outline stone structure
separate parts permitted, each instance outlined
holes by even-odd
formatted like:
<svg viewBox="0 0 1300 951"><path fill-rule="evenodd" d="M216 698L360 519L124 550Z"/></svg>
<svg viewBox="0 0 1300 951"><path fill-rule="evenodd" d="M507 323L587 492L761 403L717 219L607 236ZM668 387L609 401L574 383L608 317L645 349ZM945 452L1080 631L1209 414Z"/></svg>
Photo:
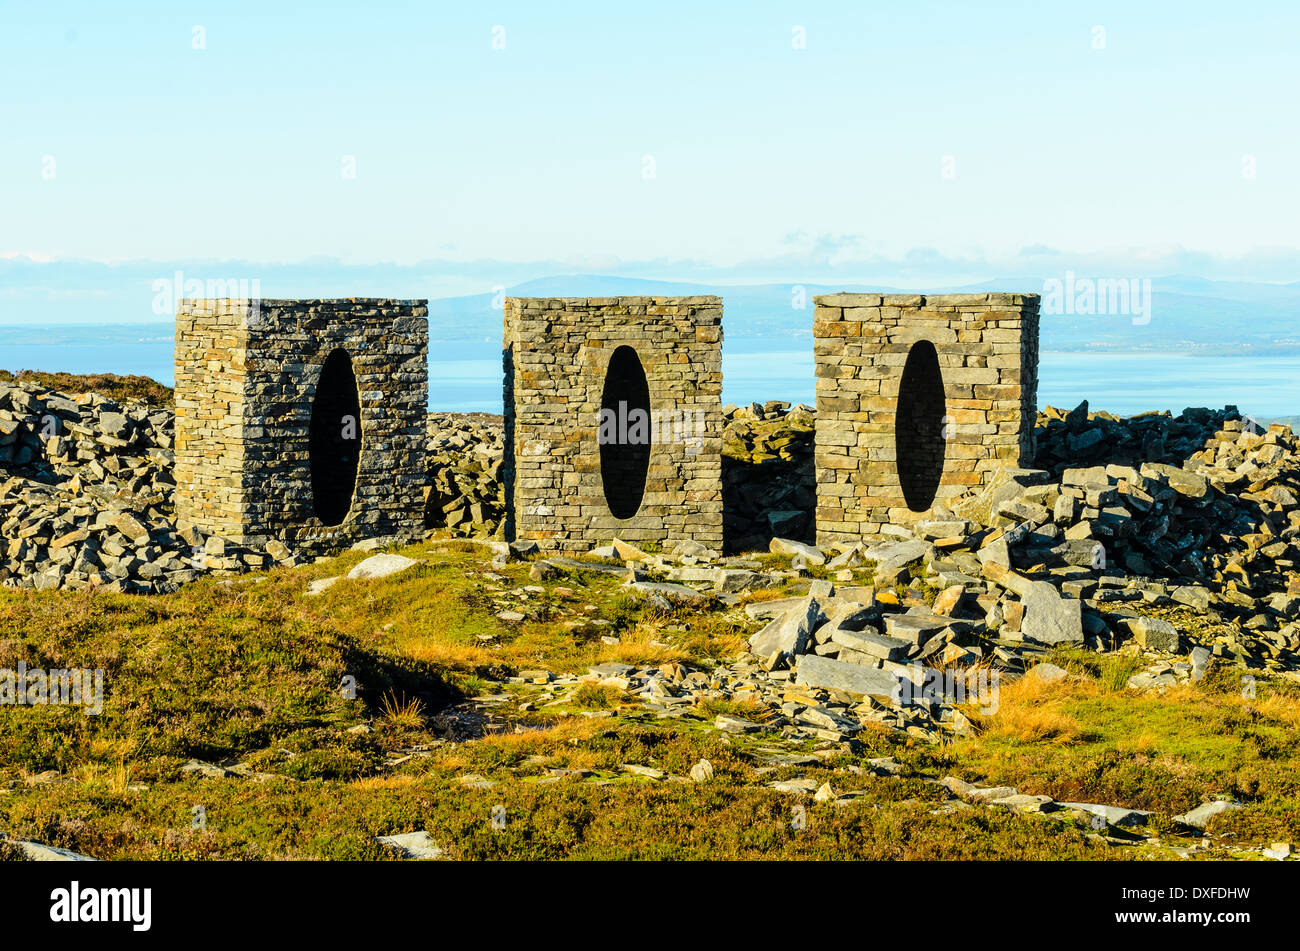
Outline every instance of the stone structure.
<svg viewBox="0 0 1300 951"><path fill-rule="evenodd" d="M503 353L505 375L507 536L561 549L584 550L617 537L632 544L692 539L716 549L722 547L721 416L721 300L717 297L506 298Z"/></svg>
<svg viewBox="0 0 1300 951"><path fill-rule="evenodd" d="M817 539L820 544L850 542L879 534L885 524L908 525L934 516L934 511L973 487L986 483L997 468L1020 465L1032 457L1036 408L1039 296L992 293L936 296L861 294L834 294L815 298L814 330L817 406L815 457L817 480Z"/></svg>
<svg viewBox="0 0 1300 951"><path fill-rule="evenodd" d="M333 300L180 300L177 307L175 353L175 472L177 524L248 546L280 541L293 550L323 551L375 536L414 541L422 535L428 346L427 301L349 298Z"/></svg>

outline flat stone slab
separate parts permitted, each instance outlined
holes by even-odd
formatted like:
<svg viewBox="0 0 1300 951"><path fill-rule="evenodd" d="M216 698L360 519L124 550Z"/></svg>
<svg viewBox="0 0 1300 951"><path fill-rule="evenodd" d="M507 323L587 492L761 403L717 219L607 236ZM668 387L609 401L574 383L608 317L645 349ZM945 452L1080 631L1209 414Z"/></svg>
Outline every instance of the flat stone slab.
<svg viewBox="0 0 1300 951"><path fill-rule="evenodd" d="M778 650L788 656L804 653L809 647L813 632L824 617L820 604L816 598L808 598L799 603L796 607L784 615L773 620L749 639L750 649L758 657L769 657Z"/></svg>
<svg viewBox="0 0 1300 951"><path fill-rule="evenodd" d="M28 861L92 862L100 860L59 847L50 846L27 840L8 840L18 847L24 854Z"/></svg>
<svg viewBox="0 0 1300 951"><path fill-rule="evenodd" d="M770 542L769 549L772 553L790 556L801 555L806 562L818 566L825 564L827 559L824 553L815 546L788 539L774 538Z"/></svg>
<svg viewBox="0 0 1300 951"><path fill-rule="evenodd" d="M631 665L615 662L601 663L603 664L592 665L588 667L588 673L602 677L624 677L634 672L636 668ZM549 671L546 672L549 676Z"/></svg>
<svg viewBox="0 0 1300 951"><path fill-rule="evenodd" d="M695 604L703 604L710 600L708 596L684 585L669 583L660 583L639 581L629 583L625 586L637 594L648 596L657 594L666 598Z"/></svg>
<svg viewBox="0 0 1300 951"><path fill-rule="evenodd" d="M1210 818L1226 812L1242 808L1240 803L1229 801L1213 801L1202 805L1182 815L1174 817L1174 821L1190 826L1203 829Z"/></svg>
<svg viewBox="0 0 1300 951"><path fill-rule="evenodd" d="M1174 653L1178 652L1181 638L1177 628L1167 620L1146 616L1140 616L1127 619L1127 626L1135 641L1146 649Z"/></svg>
<svg viewBox="0 0 1300 951"><path fill-rule="evenodd" d="M416 859L436 859L444 857L445 853L435 842L427 832L421 831L397 835L376 837L376 841L400 852L405 858Z"/></svg>
<svg viewBox="0 0 1300 951"><path fill-rule="evenodd" d="M306 593L307 596L318 596L342 579L339 575L315 580L309 583Z"/></svg>
<svg viewBox="0 0 1300 951"><path fill-rule="evenodd" d="M916 646L923 646L930 637L952 624L952 619L934 615L889 614L884 617L885 633L890 638L901 640Z"/></svg>
<svg viewBox="0 0 1300 951"><path fill-rule="evenodd" d="M1042 644L1083 643L1082 610L1081 601L1063 598L1048 581L1033 581L1023 600L1025 615L1020 629L1024 637Z"/></svg>
<svg viewBox="0 0 1300 951"><path fill-rule="evenodd" d="M1059 802L1060 807L1086 812L1102 818L1110 825L1127 828L1147 825L1151 812L1107 805L1073 802Z"/></svg>
<svg viewBox="0 0 1300 951"><path fill-rule="evenodd" d="M873 697L894 702L899 694L898 679L892 672L843 662L816 655L805 655L799 659L796 683L802 685L837 690L856 695Z"/></svg>
<svg viewBox="0 0 1300 951"><path fill-rule="evenodd" d="M763 729L762 725L741 718L724 715L718 715L715 719L714 728L731 733L747 733L759 731Z"/></svg>
<svg viewBox="0 0 1300 951"><path fill-rule="evenodd" d="M586 561L560 556L555 556L546 560L552 565L570 571L589 571L598 573L623 576L629 572L626 567L612 565L590 561Z"/></svg>
<svg viewBox="0 0 1300 951"><path fill-rule="evenodd" d="M1007 796L986 798L985 802L990 805L1006 807L1019 812L1050 812L1058 808L1058 804L1048 796L1015 793Z"/></svg>
<svg viewBox="0 0 1300 951"><path fill-rule="evenodd" d="M800 605L806 599L801 597L792 597L760 602L753 602L745 605L745 612L750 618L756 620L769 619L781 616Z"/></svg>
<svg viewBox="0 0 1300 951"><path fill-rule="evenodd" d="M892 562L905 563L922 558L931 547L927 542L917 539L888 543L867 548L864 553L866 560L878 563Z"/></svg>
<svg viewBox="0 0 1300 951"><path fill-rule="evenodd" d="M894 661L905 659L911 643L902 639L881 635L871 631L855 632L838 629L831 636L832 642L851 649L861 651L877 658Z"/></svg>
<svg viewBox="0 0 1300 951"><path fill-rule="evenodd" d="M347 577L351 580L366 580L387 577L408 569L421 562L404 556L392 554L379 554L366 559L355 566L348 572Z"/></svg>
<svg viewBox="0 0 1300 951"><path fill-rule="evenodd" d="M1054 683L1064 679L1068 676L1068 671L1054 664L1044 662L1035 665L1026 673L1026 678L1041 681L1045 683Z"/></svg>

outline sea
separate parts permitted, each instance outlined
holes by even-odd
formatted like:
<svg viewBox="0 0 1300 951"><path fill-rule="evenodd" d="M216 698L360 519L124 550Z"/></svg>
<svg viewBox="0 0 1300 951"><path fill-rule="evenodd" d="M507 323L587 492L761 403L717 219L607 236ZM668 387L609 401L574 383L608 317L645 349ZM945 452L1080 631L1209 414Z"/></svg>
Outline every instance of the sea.
<svg viewBox="0 0 1300 951"><path fill-rule="evenodd" d="M1221 408L1230 404L1262 421L1300 416L1300 355L1217 355L1204 352L1071 352L1044 350L1040 355L1038 404L1070 409L1087 399L1091 408L1124 415L1197 406ZM0 327L0 370L32 369L51 372L136 374L173 384L173 338L169 326L157 324L104 324L54 327L20 326ZM798 349L766 349L744 340L723 347L724 401L738 404L779 400L816 405L811 346ZM430 363L430 409L445 411L501 413L502 409L502 374L500 353L484 342L477 353L433 348Z"/></svg>

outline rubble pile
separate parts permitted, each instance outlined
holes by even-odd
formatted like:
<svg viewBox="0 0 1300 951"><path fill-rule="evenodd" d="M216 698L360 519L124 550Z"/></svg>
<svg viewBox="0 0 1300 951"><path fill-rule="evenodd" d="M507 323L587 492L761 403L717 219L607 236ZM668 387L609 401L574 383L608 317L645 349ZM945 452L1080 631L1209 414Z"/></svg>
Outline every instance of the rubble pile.
<svg viewBox="0 0 1300 951"><path fill-rule="evenodd" d="M656 706L708 690L761 703L772 713L761 728L817 739L842 739L871 724L927 741L972 729L972 709L990 705L992 677L1065 675L1047 660L1059 646L1129 654L1139 663L1129 687L1156 690L1202 679L1216 663L1300 681L1300 440L1284 425L1263 429L1231 408L1145 415L1127 421L1082 407L1067 414L1049 407L1041 416L1039 458L1048 469L1006 469L991 482L910 528L890 526L885 539L830 549L779 537L769 543L770 557L725 555L685 542L664 553L648 553L617 540L592 550L596 562L551 557L533 563L534 581L581 569L624 573L628 592L668 609L676 605L731 607L764 624L749 639L749 654L718 667L684 696L671 681L654 686ZM797 597L755 601L747 592L796 586L800 578L808 585ZM1072 440L1088 465L1051 461ZM728 723L720 729L760 729L759 725Z"/></svg>
<svg viewBox="0 0 1300 951"><path fill-rule="evenodd" d="M444 530L456 536L504 537L505 489L502 474L504 454L504 425L501 417L476 414L431 413L428 417L428 484L426 488L425 524L427 529Z"/></svg>
<svg viewBox="0 0 1300 951"><path fill-rule="evenodd" d="M175 530L172 470L173 412L138 401L114 401L90 392L72 398L29 382L0 385L0 562L0 585L44 590L97 588L111 592L166 593L208 571L243 571L268 567L272 561L294 561L287 549L273 544L271 553L237 549L220 539Z"/></svg>
<svg viewBox="0 0 1300 951"><path fill-rule="evenodd" d="M801 403L791 408L788 402L774 401L742 407L724 406L723 460L724 524L725 547L732 552L764 550L773 536L811 542L815 534L814 516L816 483L813 453L816 410Z"/></svg>

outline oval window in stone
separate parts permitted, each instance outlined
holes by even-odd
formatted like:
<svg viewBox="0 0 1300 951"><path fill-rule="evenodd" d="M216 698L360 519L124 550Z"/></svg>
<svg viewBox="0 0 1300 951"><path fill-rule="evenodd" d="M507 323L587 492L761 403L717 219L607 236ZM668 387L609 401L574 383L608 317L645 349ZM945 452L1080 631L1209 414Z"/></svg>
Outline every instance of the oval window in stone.
<svg viewBox="0 0 1300 951"><path fill-rule="evenodd" d="M328 355L322 368L312 406L310 425L309 454L314 514L325 526L336 526L344 521L352 505L357 480L362 442L361 415L358 387L350 358L344 349L335 349Z"/></svg>
<svg viewBox="0 0 1300 951"><path fill-rule="evenodd" d="M896 466L903 495L909 509L918 512L928 510L933 504L944 469L946 446L946 403L941 371L936 350L930 341L920 340L911 347L904 366L898 392L895 422Z"/></svg>
<svg viewBox="0 0 1300 951"><path fill-rule="evenodd" d="M644 495L651 453L652 424L648 381L638 355L632 347L624 345L616 348L610 358L603 387L598 436L601 476L605 499L612 514L619 519L630 519L640 508Z"/></svg>

